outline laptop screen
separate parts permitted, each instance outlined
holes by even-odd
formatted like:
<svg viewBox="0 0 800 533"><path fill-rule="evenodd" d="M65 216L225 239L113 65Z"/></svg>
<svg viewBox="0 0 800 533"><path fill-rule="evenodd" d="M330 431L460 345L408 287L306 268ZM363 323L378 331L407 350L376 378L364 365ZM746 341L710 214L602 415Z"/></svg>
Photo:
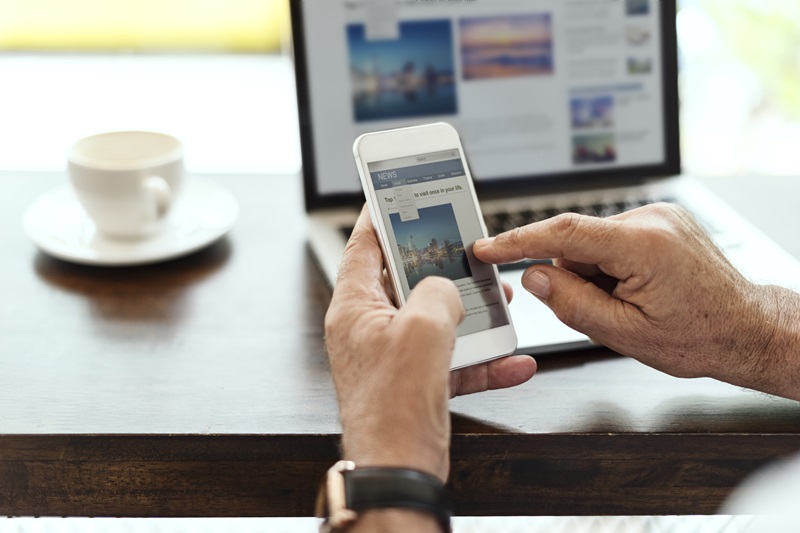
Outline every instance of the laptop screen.
<svg viewBox="0 0 800 533"><path fill-rule="evenodd" d="M678 172L678 154L674 0L292 0L292 13L306 196L309 207L342 203L326 199L359 200L361 189L352 156L353 139L366 132L437 121L449 122L459 130L478 188L511 188L524 184L615 176L652 176Z"/></svg>

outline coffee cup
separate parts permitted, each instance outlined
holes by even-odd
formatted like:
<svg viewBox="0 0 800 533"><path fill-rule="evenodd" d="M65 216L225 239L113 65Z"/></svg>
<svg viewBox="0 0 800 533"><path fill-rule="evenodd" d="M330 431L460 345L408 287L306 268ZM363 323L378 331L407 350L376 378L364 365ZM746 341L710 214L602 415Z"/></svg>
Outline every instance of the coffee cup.
<svg viewBox="0 0 800 533"><path fill-rule="evenodd" d="M178 139L162 133L139 131L124 131L98 134L78 140L69 150L68 165L71 183L83 207L96 226L97 231L111 237L124 238L139 238L154 235L162 229L173 206L185 175L182 144Z"/></svg>

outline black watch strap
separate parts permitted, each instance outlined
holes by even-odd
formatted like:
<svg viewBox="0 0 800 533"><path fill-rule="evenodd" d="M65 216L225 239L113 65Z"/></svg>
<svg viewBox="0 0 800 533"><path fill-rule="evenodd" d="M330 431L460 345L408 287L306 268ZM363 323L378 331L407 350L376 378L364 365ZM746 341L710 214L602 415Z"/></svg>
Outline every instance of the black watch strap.
<svg viewBox="0 0 800 533"><path fill-rule="evenodd" d="M441 481L434 476L414 470L401 468L368 467L344 471L346 507L357 512L373 509L400 508L412 509L433 514L446 532L452 531L450 521L453 513L452 504Z"/></svg>
<svg viewBox="0 0 800 533"><path fill-rule="evenodd" d="M440 480L430 474L406 468L386 467L371 467L357 468L353 461L342 460L333 465L327 472L317 497L315 515L326 519L320 526L320 532L344 531L357 520L359 513L373 509L410 509L432 514L444 531L451 532L452 505Z"/></svg>

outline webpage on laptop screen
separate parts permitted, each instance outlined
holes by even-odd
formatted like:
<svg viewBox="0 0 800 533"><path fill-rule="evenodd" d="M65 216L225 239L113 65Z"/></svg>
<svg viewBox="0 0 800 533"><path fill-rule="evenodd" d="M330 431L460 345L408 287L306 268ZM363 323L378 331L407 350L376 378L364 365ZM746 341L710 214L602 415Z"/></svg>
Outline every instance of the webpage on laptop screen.
<svg viewBox="0 0 800 533"><path fill-rule="evenodd" d="M661 163L665 161L660 17L657 0L314 0L305 0L303 12L318 189L321 194L356 192L360 190L350 154L352 141L364 132L443 120L456 126L461 136L476 181Z"/></svg>
<svg viewBox="0 0 800 533"><path fill-rule="evenodd" d="M455 149L369 164L370 175L380 207L381 215L386 228L394 261L400 271L402 290L406 297L421 280L430 275L445 277L453 281L460 293L466 312L465 320L458 329L458 335L462 336L506 325L508 321L502 306L502 297L491 266L477 260L472 253L473 243L483 236L480 221L473 202L459 150Z"/></svg>

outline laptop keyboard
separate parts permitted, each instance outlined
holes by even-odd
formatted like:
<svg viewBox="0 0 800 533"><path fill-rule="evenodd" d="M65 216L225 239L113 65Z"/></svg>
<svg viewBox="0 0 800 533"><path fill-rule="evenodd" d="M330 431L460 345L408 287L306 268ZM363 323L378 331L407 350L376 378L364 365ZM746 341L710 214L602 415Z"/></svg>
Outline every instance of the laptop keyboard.
<svg viewBox="0 0 800 533"><path fill-rule="evenodd" d="M515 228L548 219L563 213L576 213L589 216L606 217L618 214L650 204L661 202L675 203L675 198L660 198L656 199L644 198L638 198L626 201L602 204L598 203L587 205L574 205L559 209L551 208L540 210L527 210L516 212L501 212L485 215L487 229L490 235L496 235Z"/></svg>
<svg viewBox="0 0 800 533"><path fill-rule="evenodd" d="M563 213L576 213L591 216L606 217L618 214L651 204L660 202L673 203L678 203L675 198L670 197L658 198L647 198L639 197L616 202L568 206L563 208L549 208L538 210L524 210L516 212L508 211L485 214L484 218L489 235L494 236L518 227L545 220ZM550 261L527 261L518 263L497 266L500 271L512 271L523 270L536 263L550 263ZM346 238L350 237L353 227L343 227L339 229Z"/></svg>

